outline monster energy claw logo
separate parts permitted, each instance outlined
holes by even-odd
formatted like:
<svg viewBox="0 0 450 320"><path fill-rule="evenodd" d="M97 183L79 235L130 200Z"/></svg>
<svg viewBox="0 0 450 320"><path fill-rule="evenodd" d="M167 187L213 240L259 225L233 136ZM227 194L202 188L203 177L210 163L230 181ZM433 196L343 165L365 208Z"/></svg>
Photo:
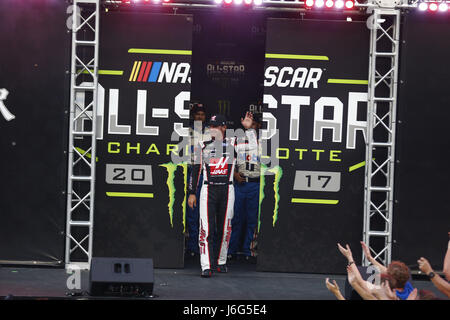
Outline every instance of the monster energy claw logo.
<svg viewBox="0 0 450 320"><path fill-rule="evenodd" d="M281 179L283 175L283 171L280 166L276 166L270 169L268 169L266 165L262 163L261 166L260 194L259 201L259 205L258 228L258 233L260 229L260 221L261 205L263 200L265 196L264 187L265 189L265 180L266 172L274 173L273 191L274 189L274 199L275 201L273 213L273 228L278 220L280 196L279 191L279 184Z"/></svg>
<svg viewBox="0 0 450 320"><path fill-rule="evenodd" d="M219 109L219 113L228 116L230 116L230 101L226 100L219 100L218 103Z"/></svg>
<svg viewBox="0 0 450 320"><path fill-rule="evenodd" d="M7 108L4 103L4 100L6 100L9 93L8 90L3 88L4 89L0 89L0 112L7 121L11 121L11 120L15 119L15 117Z"/></svg>
<svg viewBox="0 0 450 320"><path fill-rule="evenodd" d="M184 192L184 198L182 203L183 217L183 232L187 231L186 230L186 199L187 177L187 163L185 162L179 164L175 164L171 162L159 165L166 168L168 174L167 179L167 184L169 191L169 200L168 205L170 224L173 229L173 210L175 199L175 194L176 190L174 181L175 177L175 172L180 165L183 169L184 185L185 194Z"/></svg>

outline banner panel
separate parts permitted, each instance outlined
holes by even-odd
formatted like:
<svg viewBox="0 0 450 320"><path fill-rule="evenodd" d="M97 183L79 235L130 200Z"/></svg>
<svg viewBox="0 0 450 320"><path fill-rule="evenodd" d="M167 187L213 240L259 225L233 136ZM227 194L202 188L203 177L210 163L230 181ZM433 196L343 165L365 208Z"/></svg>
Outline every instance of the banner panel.
<svg viewBox="0 0 450 320"><path fill-rule="evenodd" d="M111 12L102 14L101 20L99 97L98 106L98 129L96 185L96 203L94 229L94 256L153 258L156 268L177 268L183 266L183 259L186 198L187 165L172 163L171 154L175 152L179 137L187 134L189 115L192 25L192 16ZM173 131L177 133L175 141L171 141Z"/></svg>
<svg viewBox="0 0 450 320"><path fill-rule="evenodd" d="M64 256L66 168L67 162L65 150L67 150L68 98L70 75L68 69L70 65L70 34L66 26L69 16L67 12L68 4L64 1L23 1L1 0L0 5L0 43L2 47L0 51L0 180L2 184L0 195L0 260L2 264L63 265Z"/></svg>
<svg viewBox="0 0 450 320"><path fill-rule="evenodd" d="M450 223L450 205L448 198L450 191L448 180L450 176L450 168L445 165L450 145L448 126L450 98L448 87L448 77L450 68L448 39L450 39L450 15L432 15L410 12L405 18L402 31L403 39L401 49L401 58L399 88L399 103L396 157L397 157L393 233L393 259L402 260L412 268L418 269L417 260L425 256L436 270L442 270L443 262L449 239L448 235Z"/></svg>
<svg viewBox="0 0 450 320"><path fill-rule="evenodd" d="M196 12L194 17L192 87L192 100L203 103L206 107L208 115L220 113L226 116L230 127L240 127L240 121L251 104L261 103L263 94L263 76L265 41L265 16L260 13L253 13L229 10L214 10L205 12Z"/></svg>
<svg viewBox="0 0 450 320"><path fill-rule="evenodd" d="M258 270L265 271L334 273L345 273L345 262L337 250L336 243L349 244L353 249L355 261L360 261L363 215L363 203L367 102L369 31L364 22L316 21L285 19L268 19L267 28L264 93L266 132L271 141L271 151L272 161L263 165L263 171L266 175L262 178L260 201L260 235L258 239Z"/></svg>

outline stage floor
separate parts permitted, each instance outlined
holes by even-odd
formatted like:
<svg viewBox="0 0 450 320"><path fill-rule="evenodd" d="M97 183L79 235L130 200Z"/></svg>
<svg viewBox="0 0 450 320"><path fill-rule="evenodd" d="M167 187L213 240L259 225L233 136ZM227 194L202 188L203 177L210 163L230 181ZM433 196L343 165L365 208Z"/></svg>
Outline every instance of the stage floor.
<svg viewBox="0 0 450 320"><path fill-rule="evenodd" d="M242 262L229 264L229 274L215 274L212 278L206 279L200 277L198 261L187 261L185 269L154 269L155 281L152 299L165 300L283 300L335 300L334 296L325 288L325 277L336 279L344 295L345 275L332 275L292 273L255 272L255 265ZM69 276L64 269L48 268L0 267L0 297L11 295L17 298L27 297L32 298L42 297L57 298L67 298L68 289L66 283ZM446 298L436 290L431 282L414 280L412 284L420 289L427 289L432 291L442 298ZM88 292L89 282L89 271L81 271L81 290L75 290Z"/></svg>

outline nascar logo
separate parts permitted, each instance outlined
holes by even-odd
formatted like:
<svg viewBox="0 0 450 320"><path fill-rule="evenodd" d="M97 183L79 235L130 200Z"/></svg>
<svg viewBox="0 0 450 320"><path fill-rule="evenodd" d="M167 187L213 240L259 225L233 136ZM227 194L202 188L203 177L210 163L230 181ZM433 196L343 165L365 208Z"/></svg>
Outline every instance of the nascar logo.
<svg viewBox="0 0 450 320"><path fill-rule="evenodd" d="M190 83L190 63L161 62L157 61L135 61L129 78L129 82L136 82L159 83Z"/></svg>

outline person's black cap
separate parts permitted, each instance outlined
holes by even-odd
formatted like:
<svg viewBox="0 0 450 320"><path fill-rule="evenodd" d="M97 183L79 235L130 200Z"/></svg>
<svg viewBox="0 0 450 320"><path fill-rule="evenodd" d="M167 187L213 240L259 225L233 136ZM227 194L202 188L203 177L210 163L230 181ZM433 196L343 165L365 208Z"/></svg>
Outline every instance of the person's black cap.
<svg viewBox="0 0 450 320"><path fill-rule="evenodd" d="M224 116L220 114L216 114L212 116L209 121L209 125L216 126L225 126L226 124L226 120L225 116Z"/></svg>
<svg viewBox="0 0 450 320"><path fill-rule="evenodd" d="M206 109L204 105L200 103L193 103L191 107L191 114L194 115L198 112L200 112L201 111L206 113Z"/></svg>

